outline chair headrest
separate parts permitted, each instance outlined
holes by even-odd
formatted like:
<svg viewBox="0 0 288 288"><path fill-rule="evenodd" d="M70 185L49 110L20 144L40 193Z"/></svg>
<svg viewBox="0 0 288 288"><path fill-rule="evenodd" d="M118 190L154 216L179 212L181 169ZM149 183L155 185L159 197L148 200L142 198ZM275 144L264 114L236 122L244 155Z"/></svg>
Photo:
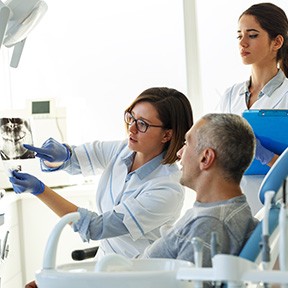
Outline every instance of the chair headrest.
<svg viewBox="0 0 288 288"><path fill-rule="evenodd" d="M268 172L265 177L260 187L258 195L261 202L263 205L265 199L264 195L267 191L271 191L271 190L277 193L283 183L283 181L287 178L288 174L288 146L282 153Z"/></svg>

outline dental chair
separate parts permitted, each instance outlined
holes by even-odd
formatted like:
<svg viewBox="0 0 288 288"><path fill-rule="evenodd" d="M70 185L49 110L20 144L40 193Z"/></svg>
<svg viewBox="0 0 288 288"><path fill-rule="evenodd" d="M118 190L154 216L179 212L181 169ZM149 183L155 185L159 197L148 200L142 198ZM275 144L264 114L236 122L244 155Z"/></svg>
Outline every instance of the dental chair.
<svg viewBox="0 0 288 288"><path fill-rule="evenodd" d="M191 262L174 259L129 259L117 254L107 255L99 261L72 263L56 266L56 258L57 244L62 230L68 223L78 221L80 216L78 212L68 214L61 218L50 235L44 254L43 267L35 274L37 283L39 288L81 288L125 288L129 287L190 288L198 288L203 287L203 282L209 281L218 287L222 286L230 288L250 287L261 284L279 283L288 288L288 263L287 248L284 252L286 267L280 270L271 270L276 260L279 255L279 214L281 214L281 201L286 199L286 195L282 198L280 192L284 181L288 175L288 147L277 160L264 179L259 191L259 196L264 206L264 216L243 248L239 256L223 254L216 254L212 259L212 268L194 267ZM284 247L287 242L288 235L284 242ZM286 211L284 216L288 218ZM261 255L265 256L261 261ZM286 233L288 228L286 223ZM260 242L264 245L259 246Z"/></svg>
<svg viewBox="0 0 288 288"><path fill-rule="evenodd" d="M258 215L261 220L257 226L253 233L243 248L239 256L245 259L258 263L260 263L261 249L261 245L258 244L262 242L264 216L268 217L267 221L267 225L269 230L271 251L270 250L271 257L270 261L269 268L272 268L276 261L278 252L279 236L279 221L280 207L283 200L283 194L282 196L283 189L282 185L288 176L288 148L286 148L267 174L264 179L258 193L261 203L265 205L265 194L272 191L275 193L272 198L270 207L269 211L265 211L266 207L265 206L259 211Z"/></svg>
<svg viewBox="0 0 288 288"><path fill-rule="evenodd" d="M265 194L272 191L275 193L271 201L271 206L269 211L265 212L265 205L260 211L260 218L268 216L268 223L271 246L273 247L271 252L275 252L276 248L279 238L279 220L280 206L283 199L281 194L282 190L281 187L288 176L288 147L281 155L270 170L265 177L259 190L259 198L262 204L265 204ZM246 243L239 256L245 259L255 262L259 263L261 248L259 244L262 240L261 238L263 234L263 223L264 219L262 219L247 242ZM271 261L271 264L275 263L277 253L273 253ZM268 212L268 215L264 214Z"/></svg>

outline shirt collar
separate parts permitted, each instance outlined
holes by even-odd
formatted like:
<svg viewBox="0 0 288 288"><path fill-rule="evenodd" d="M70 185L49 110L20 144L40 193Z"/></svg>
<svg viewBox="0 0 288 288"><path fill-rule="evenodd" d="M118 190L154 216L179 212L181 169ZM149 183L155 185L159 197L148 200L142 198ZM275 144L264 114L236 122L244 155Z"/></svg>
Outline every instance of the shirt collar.
<svg viewBox="0 0 288 288"><path fill-rule="evenodd" d="M154 171L161 163L164 157L165 153L165 151L163 152L146 163L131 173L132 174L134 173L138 175L138 176L141 180ZM130 168L133 162L134 157L136 152L131 151L131 153L127 156L122 159L128 169Z"/></svg>
<svg viewBox="0 0 288 288"><path fill-rule="evenodd" d="M268 96L269 98L274 93L276 89L280 87L285 79L285 75L281 69L279 69L277 74L263 87L259 95L259 98L261 98L264 94ZM243 85L241 89L240 88L239 96L242 96L244 93L248 98L250 94L249 91L249 85L250 87L251 77L250 79L243 83Z"/></svg>
<svg viewBox="0 0 288 288"><path fill-rule="evenodd" d="M281 86L285 78L285 76L282 70L280 69L279 69L277 74L264 86L261 92L264 94L265 94L270 97L271 97L275 90Z"/></svg>

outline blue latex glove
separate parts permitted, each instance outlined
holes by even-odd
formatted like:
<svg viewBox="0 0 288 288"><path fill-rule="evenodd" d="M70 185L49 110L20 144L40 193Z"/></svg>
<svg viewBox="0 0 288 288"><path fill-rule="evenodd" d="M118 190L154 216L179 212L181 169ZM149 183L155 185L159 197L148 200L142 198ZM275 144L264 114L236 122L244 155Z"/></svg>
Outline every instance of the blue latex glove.
<svg viewBox="0 0 288 288"><path fill-rule="evenodd" d="M255 159L259 160L262 163L260 164L266 165L271 161L275 154L269 150L262 146L262 145L259 139L256 138L256 146Z"/></svg>
<svg viewBox="0 0 288 288"><path fill-rule="evenodd" d="M29 150L36 152L35 156L41 158L39 159L45 160L51 162L64 162L70 159L71 155L70 149L64 144L59 143L59 142L52 138L50 138L44 142L41 148L38 148L27 144L23 144L24 147Z"/></svg>
<svg viewBox="0 0 288 288"><path fill-rule="evenodd" d="M45 185L38 179L30 174L18 172L17 170L14 170L11 177L9 177L9 180L12 184L15 193L20 194L25 192L27 193L31 193L34 195L38 195L44 192L45 188Z"/></svg>

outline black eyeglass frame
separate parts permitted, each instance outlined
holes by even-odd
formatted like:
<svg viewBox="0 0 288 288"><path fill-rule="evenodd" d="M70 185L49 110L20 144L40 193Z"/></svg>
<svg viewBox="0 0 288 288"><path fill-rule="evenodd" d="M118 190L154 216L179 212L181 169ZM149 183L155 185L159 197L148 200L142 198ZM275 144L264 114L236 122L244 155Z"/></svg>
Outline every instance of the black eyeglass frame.
<svg viewBox="0 0 288 288"><path fill-rule="evenodd" d="M137 119L133 116L131 112L127 111L125 111L124 115L124 119L125 123L131 126L135 121L136 127L136 128L139 132L144 133L146 133L149 127L164 128L164 126L162 125L155 125L149 124L145 121L141 119ZM144 123L145 129L144 131L143 131L139 129L138 122L140 121L143 125ZM129 115L129 119L130 118L134 120L132 122L128 122L126 118L126 115Z"/></svg>

